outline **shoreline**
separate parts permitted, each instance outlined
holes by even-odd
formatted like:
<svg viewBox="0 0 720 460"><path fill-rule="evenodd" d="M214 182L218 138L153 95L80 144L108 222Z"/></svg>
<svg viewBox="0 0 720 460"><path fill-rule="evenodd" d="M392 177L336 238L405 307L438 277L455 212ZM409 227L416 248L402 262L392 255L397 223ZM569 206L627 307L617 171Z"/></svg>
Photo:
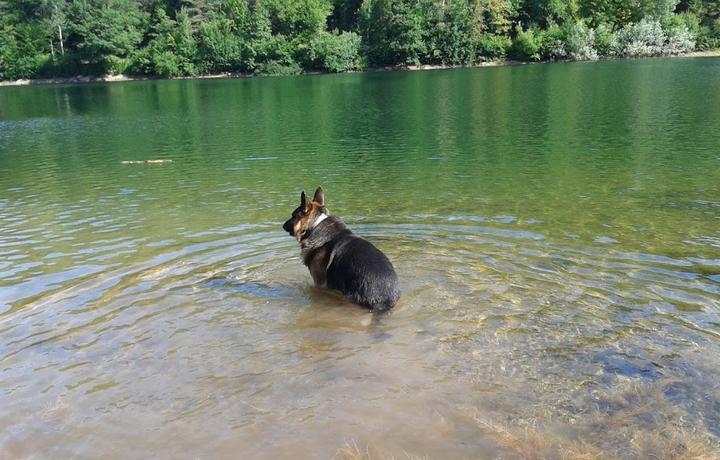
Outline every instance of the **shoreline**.
<svg viewBox="0 0 720 460"><path fill-rule="evenodd" d="M107 83L141 81L162 80L189 80L248 78L273 75L261 75L243 72L222 72L224 73L190 76L173 77L112 75L100 76L83 76L10 80L0 81L0 87L10 87L44 85L78 84L93 83ZM536 64L578 62L582 61L520 61L504 60L502 61L491 61L465 65L426 65L394 66L371 68L365 68L342 73L366 73L404 71L423 71L468 68L497 67ZM679 55L669 56L655 56L643 58L605 57L598 60L639 59L677 58L712 57L720 57L720 49L707 51L696 51ZM329 72L311 72L298 73L298 75L329 75Z"/></svg>

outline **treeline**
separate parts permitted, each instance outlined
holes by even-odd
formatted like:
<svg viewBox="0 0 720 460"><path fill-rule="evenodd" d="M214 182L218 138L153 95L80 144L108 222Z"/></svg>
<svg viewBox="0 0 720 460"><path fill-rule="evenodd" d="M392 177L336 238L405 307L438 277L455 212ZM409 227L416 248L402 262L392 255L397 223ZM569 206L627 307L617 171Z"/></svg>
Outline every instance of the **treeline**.
<svg viewBox="0 0 720 460"><path fill-rule="evenodd" d="M124 74L174 76L229 72L245 72L263 74L292 74L312 70L338 72L365 67L429 64L460 65L492 60L592 60L602 56L653 56L720 47L720 0L428 0L0 0L0 79L81 75Z"/></svg>

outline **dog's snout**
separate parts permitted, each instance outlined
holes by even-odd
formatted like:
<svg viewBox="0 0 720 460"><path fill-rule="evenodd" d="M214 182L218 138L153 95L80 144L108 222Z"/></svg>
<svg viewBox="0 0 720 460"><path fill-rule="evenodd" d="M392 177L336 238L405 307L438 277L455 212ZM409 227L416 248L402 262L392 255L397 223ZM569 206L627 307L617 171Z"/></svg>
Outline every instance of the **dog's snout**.
<svg viewBox="0 0 720 460"><path fill-rule="evenodd" d="M288 220L283 225L283 229L291 235L293 235L293 227L292 222Z"/></svg>

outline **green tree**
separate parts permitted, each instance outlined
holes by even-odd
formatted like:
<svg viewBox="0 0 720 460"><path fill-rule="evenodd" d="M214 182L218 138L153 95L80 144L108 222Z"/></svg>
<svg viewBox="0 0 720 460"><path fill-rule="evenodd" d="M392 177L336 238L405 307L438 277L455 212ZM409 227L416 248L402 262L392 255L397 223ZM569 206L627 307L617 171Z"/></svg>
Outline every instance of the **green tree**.
<svg viewBox="0 0 720 460"><path fill-rule="evenodd" d="M13 0L0 3L0 78L7 79L30 78L36 75L50 56L50 32L48 23L43 17L40 5L36 2L24 0Z"/></svg>
<svg viewBox="0 0 720 460"><path fill-rule="evenodd" d="M345 71L364 65L464 64L509 57L525 60L560 59L590 59L609 54L632 56L684 52L696 45L701 49L720 47L720 0L472 0L0 0L0 79L77 73L117 73L125 71L166 76L192 75L203 72L244 71L268 74L291 74L306 70Z"/></svg>
<svg viewBox="0 0 720 460"><path fill-rule="evenodd" d="M422 19L421 10L418 3L410 0L364 0L361 10L360 19L360 28L368 60L371 65L397 65L420 64L420 57L427 51L423 40Z"/></svg>
<svg viewBox="0 0 720 460"><path fill-rule="evenodd" d="M147 20L147 15L138 9L138 3L131 0L76 0L68 10L68 42L72 44L82 64L87 65L90 71L101 72L122 72L126 64L126 60L136 49L143 37L143 28Z"/></svg>
<svg viewBox="0 0 720 460"><path fill-rule="evenodd" d="M181 13L186 16L191 26L192 31L195 32L199 30L203 24L213 16L217 8L216 2L212 2L207 0L179 0L174 4L174 9L176 12L176 20L180 20L179 16Z"/></svg>
<svg viewBox="0 0 720 460"><path fill-rule="evenodd" d="M566 22L573 21L577 16L579 7L574 0L525 0L522 9L523 12L522 19L526 27L537 25L543 28L547 27L551 24L563 24Z"/></svg>
<svg viewBox="0 0 720 460"><path fill-rule="evenodd" d="M151 25L148 34L149 42L146 47L133 55L133 61L131 65L131 71L135 73L160 75L166 77L170 76L191 75L195 74L197 70L193 61L197 56L197 46L192 34L192 26L186 13L182 9L177 15L177 21L170 18L161 6L156 6L151 16Z"/></svg>
<svg viewBox="0 0 720 460"><path fill-rule="evenodd" d="M476 8L482 17L482 31L497 35L508 35L512 28L513 23L516 19L517 13L517 6L510 0L482 0L476 4Z"/></svg>
<svg viewBox="0 0 720 460"><path fill-rule="evenodd" d="M362 5L362 0L333 0L332 5L332 12L327 21L329 30L353 31L357 30L360 9Z"/></svg>
<svg viewBox="0 0 720 460"><path fill-rule="evenodd" d="M341 32L335 31L335 33L326 32L322 32L314 37L310 44L308 56L309 61L307 65L311 68L335 72L341 72L354 69L360 67L360 46L361 38L356 34L352 32Z"/></svg>
<svg viewBox="0 0 720 460"><path fill-rule="evenodd" d="M238 35L233 31L233 22L229 19L225 17L219 17L202 24L199 31L198 56L201 67L201 71L206 72L231 71L240 69L242 66L242 41Z"/></svg>
<svg viewBox="0 0 720 460"><path fill-rule="evenodd" d="M325 29L327 19L330 14L332 9L332 5L329 0L268 0L268 9L270 17L273 34L281 34L287 37L294 37L303 35L308 36L312 36L319 33Z"/></svg>
<svg viewBox="0 0 720 460"><path fill-rule="evenodd" d="M475 58L476 44L479 37L480 26L471 4L466 0L455 0L440 2L433 0L425 0L420 3L421 7L423 38L425 53L422 59L424 63L451 64L465 64L473 62Z"/></svg>

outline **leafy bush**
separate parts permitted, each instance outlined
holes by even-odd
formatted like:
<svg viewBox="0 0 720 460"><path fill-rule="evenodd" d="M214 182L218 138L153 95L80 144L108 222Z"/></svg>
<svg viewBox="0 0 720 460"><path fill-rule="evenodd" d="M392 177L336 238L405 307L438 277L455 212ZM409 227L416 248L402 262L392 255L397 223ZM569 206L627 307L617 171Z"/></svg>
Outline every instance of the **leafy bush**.
<svg viewBox="0 0 720 460"><path fill-rule="evenodd" d="M192 29L187 12L182 9L177 16L177 20L171 20L161 8L157 8L153 14L154 25L151 34L151 39L147 46L135 52L126 68L127 72L133 74L152 74L164 77L172 77L184 75L193 75L198 72L193 61L198 55L198 49L192 33Z"/></svg>
<svg viewBox="0 0 720 460"><path fill-rule="evenodd" d="M697 48L701 50L707 50L720 48L720 19L711 22L709 25L704 25L700 27L697 37Z"/></svg>
<svg viewBox="0 0 720 460"><path fill-rule="evenodd" d="M566 40L566 46L569 58L576 61L589 60L593 61L598 59L598 53L595 47L595 31L582 22L578 22L569 27Z"/></svg>
<svg viewBox="0 0 720 460"><path fill-rule="evenodd" d="M83 67L73 55L69 53L62 55L58 55L57 52L54 58L48 56L35 76L40 77L64 77L77 76L83 72Z"/></svg>
<svg viewBox="0 0 720 460"><path fill-rule="evenodd" d="M610 54L613 35L612 31L610 27L604 23L600 23L594 30L594 47L598 54L602 56Z"/></svg>
<svg viewBox="0 0 720 460"><path fill-rule="evenodd" d="M551 23L545 31L536 32L539 45L539 53L541 58L547 60L562 59L567 56L567 52L565 44L566 37L565 31L555 23Z"/></svg>
<svg viewBox="0 0 720 460"><path fill-rule="evenodd" d="M665 45L665 54L670 54L674 55L689 52L694 50L696 45L696 39L700 34L701 29L699 19L696 14L688 13L681 13L683 14L670 15L662 20L662 24L667 36L667 41Z"/></svg>
<svg viewBox="0 0 720 460"><path fill-rule="evenodd" d="M663 29L667 32L678 29L687 28L694 38L700 34L701 28L700 21L697 15L693 13L682 13L668 16L662 19L661 22Z"/></svg>
<svg viewBox="0 0 720 460"><path fill-rule="evenodd" d="M28 78L32 78L36 76L43 67L45 67L50 59L50 55L15 55L8 53L6 59L0 51L0 80L12 80Z"/></svg>
<svg viewBox="0 0 720 460"><path fill-rule="evenodd" d="M231 71L241 68L242 64L242 45L233 31L229 20L212 20L201 24L199 32L198 43L198 58L200 63L201 71L206 72Z"/></svg>
<svg viewBox="0 0 720 460"><path fill-rule="evenodd" d="M682 18L677 19L676 22L668 22L665 31L658 19L645 18L638 23L628 25L614 33L610 49L613 54L631 57L636 57L679 54L695 50L695 37Z"/></svg>
<svg viewBox="0 0 720 460"><path fill-rule="evenodd" d="M720 2L716 1L708 1L698 2L697 8L697 12L701 26L701 29L698 35L700 46L704 49L715 49L720 48Z"/></svg>
<svg viewBox="0 0 720 460"><path fill-rule="evenodd" d="M149 75L153 73L153 69L149 47L138 49L132 56L131 61L126 72L131 75Z"/></svg>
<svg viewBox="0 0 720 460"><path fill-rule="evenodd" d="M337 33L322 32L314 37L311 41L309 47L309 59L311 67L326 70L332 72L342 72L358 68L360 64L360 58L359 53L361 40L359 35L352 32Z"/></svg>
<svg viewBox="0 0 720 460"><path fill-rule="evenodd" d="M140 5L130 0L88 0L75 2L69 6L67 18L68 22L67 38L68 42L73 44L76 52L83 62L88 64L86 68L88 72L97 73L103 73L114 72L125 67L118 59L127 58L135 51L142 40L146 14L140 10Z"/></svg>
<svg viewBox="0 0 720 460"><path fill-rule="evenodd" d="M254 68L251 69L256 73L264 75L293 75L301 73L302 69L299 64L295 59L296 48L282 35L272 35L257 43L254 49Z"/></svg>
<svg viewBox="0 0 720 460"><path fill-rule="evenodd" d="M629 24L614 33L610 48L612 54L630 57L656 56L664 53L664 46L667 38L663 30L659 20L646 17L636 24Z"/></svg>
<svg viewBox="0 0 720 460"><path fill-rule="evenodd" d="M422 56L427 55L427 45L422 28L422 15L420 11L420 2L410 2L394 0L364 0L360 9L358 18L359 30L363 39L363 52L372 66L398 65L413 65L420 64Z"/></svg>
<svg viewBox="0 0 720 460"><path fill-rule="evenodd" d="M474 62L476 58L476 29L469 5L468 0L454 0L448 4L430 0L421 0L420 12L422 36L425 43L425 54L422 58L422 62L426 63L458 65Z"/></svg>
<svg viewBox="0 0 720 460"><path fill-rule="evenodd" d="M152 57L152 66L155 74L164 77L172 77L181 75L177 57L173 52L166 50L155 53Z"/></svg>
<svg viewBox="0 0 720 460"><path fill-rule="evenodd" d="M676 55L686 53L694 50L696 44L694 36L685 25L668 30L667 35L667 42L664 47L663 52L665 54Z"/></svg>
<svg viewBox="0 0 720 460"><path fill-rule="evenodd" d="M111 75L120 75L124 74L129 67L131 62L131 58L125 58L114 56L108 56L106 66L107 73Z"/></svg>
<svg viewBox="0 0 720 460"><path fill-rule="evenodd" d="M297 75L301 73L302 69L298 63L292 62L285 63L277 61L269 61L259 64L255 70L255 73L259 75L267 75L282 76Z"/></svg>
<svg viewBox="0 0 720 460"><path fill-rule="evenodd" d="M516 29L516 36L511 49L511 57L521 60L530 60L539 61L541 57L540 54L540 44L534 30L530 28L526 31L519 27Z"/></svg>
<svg viewBox="0 0 720 460"><path fill-rule="evenodd" d="M490 34L484 34L479 37L477 48L477 54L482 58L490 60L502 60L506 58L512 46L512 41L509 37L505 36Z"/></svg>
<svg viewBox="0 0 720 460"><path fill-rule="evenodd" d="M30 23L16 28L11 26L0 27L0 79L9 79L32 78L46 63L50 57L46 52L38 53L38 40L44 40L44 36L38 28L38 23Z"/></svg>

